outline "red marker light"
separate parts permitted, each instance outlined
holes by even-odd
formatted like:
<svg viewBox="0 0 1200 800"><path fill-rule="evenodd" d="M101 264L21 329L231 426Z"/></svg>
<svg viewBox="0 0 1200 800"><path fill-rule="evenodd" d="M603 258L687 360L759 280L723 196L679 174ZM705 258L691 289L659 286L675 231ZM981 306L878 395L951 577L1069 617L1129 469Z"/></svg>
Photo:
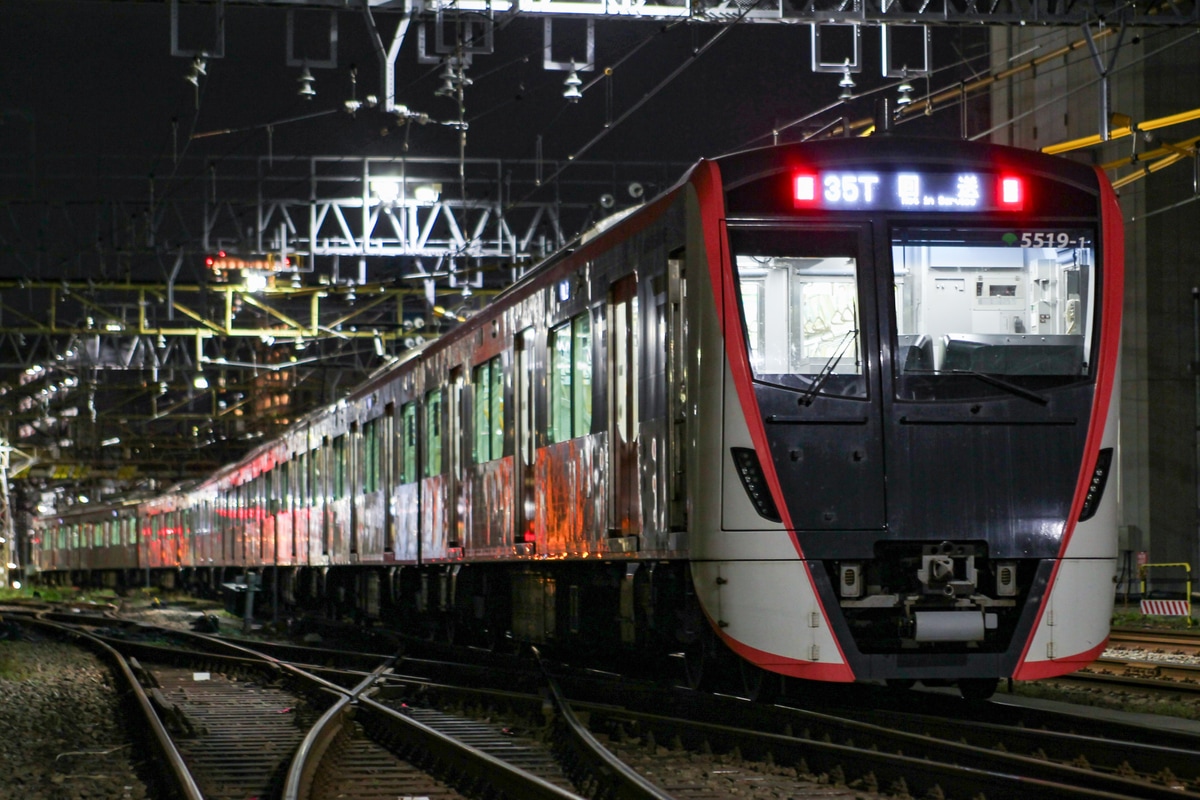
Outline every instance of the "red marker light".
<svg viewBox="0 0 1200 800"><path fill-rule="evenodd" d="M1024 202L1024 191L1023 180L1018 177L1007 176L1000 179L1000 203L1001 207L1011 209L1022 209Z"/></svg>
<svg viewBox="0 0 1200 800"><path fill-rule="evenodd" d="M793 198L796 205L810 205L815 204L817 197L817 180L815 175L811 174L798 174L794 176L793 186L794 190L793 194Z"/></svg>

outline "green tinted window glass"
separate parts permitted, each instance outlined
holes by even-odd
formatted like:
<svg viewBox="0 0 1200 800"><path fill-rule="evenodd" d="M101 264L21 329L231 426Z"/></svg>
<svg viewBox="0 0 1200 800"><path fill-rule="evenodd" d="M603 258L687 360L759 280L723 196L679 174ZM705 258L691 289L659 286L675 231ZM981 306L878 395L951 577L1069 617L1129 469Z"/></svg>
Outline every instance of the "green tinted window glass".
<svg viewBox="0 0 1200 800"><path fill-rule="evenodd" d="M479 463L500 458L503 454L503 374L500 358L496 357L475 369L473 377L474 395L474 440L472 449L475 462Z"/></svg>
<svg viewBox="0 0 1200 800"><path fill-rule="evenodd" d="M492 359L492 367L490 376L491 386L489 393L490 406L489 419L490 425L491 453L493 459L503 456L504 434L504 380L500 357Z"/></svg>
<svg viewBox="0 0 1200 800"><path fill-rule="evenodd" d="M442 406L442 394L439 389L426 394L425 415L425 445L424 478L442 474L442 439L443 435L441 414Z"/></svg>
<svg viewBox="0 0 1200 800"><path fill-rule="evenodd" d="M549 389L549 438L552 443L565 441L571 437L571 426L572 422L571 407L572 395L571 386L572 366L571 343L571 326L567 324L551 331L549 345L550 350Z"/></svg>
<svg viewBox="0 0 1200 800"><path fill-rule="evenodd" d="M590 317L586 313L573 318L572 325L573 354L572 359L572 435L577 437L591 433L592 405L592 357Z"/></svg>
<svg viewBox="0 0 1200 800"><path fill-rule="evenodd" d="M378 490L380 469L379 458L380 449L379 434L379 418L367 422L363 431L363 464L362 468L363 484L363 492L372 493Z"/></svg>
<svg viewBox="0 0 1200 800"><path fill-rule="evenodd" d="M408 403L402 407L401 434L401 483L413 483L417 478L417 403Z"/></svg>

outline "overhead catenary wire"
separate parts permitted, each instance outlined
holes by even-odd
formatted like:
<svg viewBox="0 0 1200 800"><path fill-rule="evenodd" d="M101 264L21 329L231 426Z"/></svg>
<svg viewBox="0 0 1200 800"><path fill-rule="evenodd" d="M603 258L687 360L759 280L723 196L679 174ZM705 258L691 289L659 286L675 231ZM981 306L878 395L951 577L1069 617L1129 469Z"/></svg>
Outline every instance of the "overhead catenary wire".
<svg viewBox="0 0 1200 800"><path fill-rule="evenodd" d="M693 51L688 58L681 63L616 119L602 129L573 153L567 156L567 161L550 175L545 182L552 182L575 161L578 159L629 118L688 68L732 30L764 1L756 0L740 11L736 18Z"/></svg>

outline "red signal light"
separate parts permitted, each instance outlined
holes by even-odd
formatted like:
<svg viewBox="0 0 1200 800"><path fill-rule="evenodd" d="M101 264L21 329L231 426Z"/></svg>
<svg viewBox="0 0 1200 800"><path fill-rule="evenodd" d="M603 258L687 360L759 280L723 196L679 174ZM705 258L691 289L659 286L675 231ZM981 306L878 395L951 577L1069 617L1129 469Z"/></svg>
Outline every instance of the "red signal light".
<svg viewBox="0 0 1200 800"><path fill-rule="evenodd" d="M1003 208L1017 210L1023 208L1025 197L1024 183L1022 178L1014 176L1001 176L999 184L1000 188L999 204Z"/></svg>
<svg viewBox="0 0 1200 800"><path fill-rule="evenodd" d="M793 176L793 198L794 202L797 206L806 205L814 205L817 200L817 178L816 174L800 173Z"/></svg>

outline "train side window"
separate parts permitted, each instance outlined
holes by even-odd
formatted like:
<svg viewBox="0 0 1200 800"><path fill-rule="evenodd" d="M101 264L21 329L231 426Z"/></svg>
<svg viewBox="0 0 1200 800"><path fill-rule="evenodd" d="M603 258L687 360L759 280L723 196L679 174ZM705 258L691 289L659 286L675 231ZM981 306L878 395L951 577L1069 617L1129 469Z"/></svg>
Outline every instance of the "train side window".
<svg viewBox="0 0 1200 800"><path fill-rule="evenodd" d="M273 510L277 513L291 511L291 461L282 461L278 467L278 483L274 492Z"/></svg>
<svg viewBox="0 0 1200 800"><path fill-rule="evenodd" d="M533 465L536 438L534 424L534 394L533 355L535 336L533 328L527 328L519 333L514 340L513 395L515 422L515 448L521 464L528 466Z"/></svg>
<svg viewBox="0 0 1200 800"><path fill-rule="evenodd" d="M417 478L417 403L409 402L402 407L401 428L401 434L402 440L400 449L401 461L399 472L401 484L413 483Z"/></svg>
<svg viewBox="0 0 1200 800"><path fill-rule="evenodd" d="M442 390L434 390L426 393L425 406L425 455L423 473L423 477L430 477L442 474L442 441L443 437L442 424Z"/></svg>
<svg viewBox="0 0 1200 800"><path fill-rule="evenodd" d="M503 375L500 358L498 356L475 368L473 377L474 395L474 428L473 455L475 463L481 463L499 458L503 455L503 432L504 428L503 407Z"/></svg>
<svg viewBox="0 0 1200 800"><path fill-rule="evenodd" d="M362 485L363 493L369 494L379 490L380 462L380 454L379 425L382 418L376 418L367 422L363 427L362 450L363 454L362 471Z"/></svg>
<svg viewBox="0 0 1200 800"><path fill-rule="evenodd" d="M311 504L309 494L308 453L302 452L296 457L297 461L296 489L297 493L296 503L295 504L297 508L308 508Z"/></svg>
<svg viewBox="0 0 1200 800"><path fill-rule="evenodd" d="M333 500L342 499L346 494L346 478L347 474L346 465L347 450L346 445L346 437L343 433L332 440L332 454Z"/></svg>
<svg viewBox="0 0 1200 800"><path fill-rule="evenodd" d="M321 479L322 479L322 470L321 447L317 446L310 451L309 464L311 470L309 484L309 489L310 507L316 507L320 505L321 493L323 490Z"/></svg>
<svg viewBox="0 0 1200 800"><path fill-rule="evenodd" d="M592 356L590 315L586 313L574 317L571 321L552 330L550 334L550 407L549 432L551 442L560 442L590 433L592 413Z"/></svg>

